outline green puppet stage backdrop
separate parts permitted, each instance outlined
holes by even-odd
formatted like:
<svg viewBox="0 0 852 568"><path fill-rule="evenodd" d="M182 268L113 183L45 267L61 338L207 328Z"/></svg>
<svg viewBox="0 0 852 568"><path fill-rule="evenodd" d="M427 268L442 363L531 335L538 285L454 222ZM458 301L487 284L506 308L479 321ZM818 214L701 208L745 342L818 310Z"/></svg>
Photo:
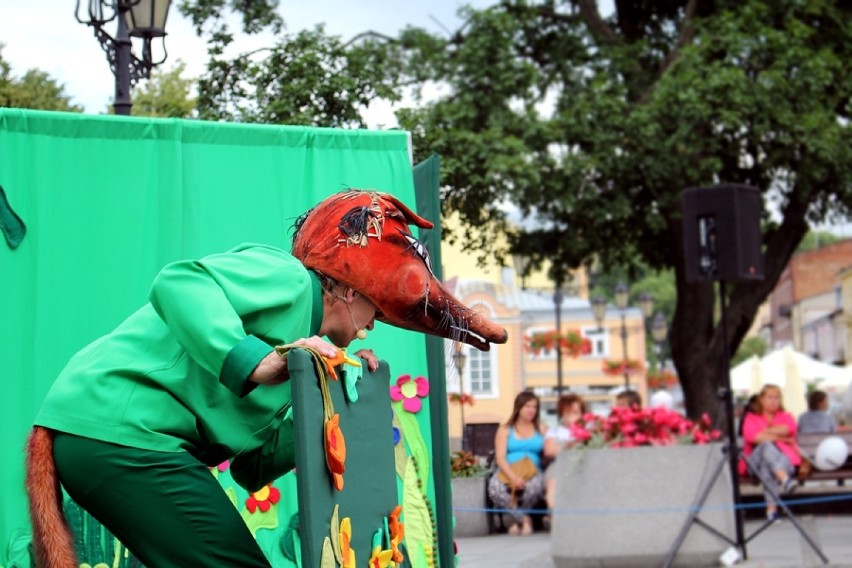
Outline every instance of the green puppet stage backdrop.
<svg viewBox="0 0 852 568"><path fill-rule="evenodd" d="M29 566L29 533L23 484L23 442L49 385L72 354L119 323L146 301L149 284L160 268L171 261L223 251L246 241L289 246L294 218L325 197L348 186L391 192L437 225L437 160L419 168L421 195L416 196L407 133L398 131L347 131L315 128L224 124L0 109L0 200L0 226L6 240L0 240L0 361L0 413L4 430L0 442L0 567ZM448 484L434 481L447 468L445 391L442 362L427 360L427 343L422 335L380 325L359 346L372 348L389 365L388 386L393 416L384 395L372 398L387 410L387 424L393 423L394 473L398 504L417 501L417 539L430 538L433 546L422 546L405 563L415 566L450 564L451 534L434 529L450 518ZM298 547L296 476L284 476L272 486L250 495L232 483L225 464L213 470L276 566L300 565L293 543ZM132 565L132 560L89 516L70 510L81 548L91 554L90 564ZM440 340L431 342L428 351L441 358ZM438 230L429 235L433 248L441 238ZM431 395L426 390L419 378L431 384ZM431 442L437 419L436 446ZM265 514L275 505L276 515Z"/></svg>

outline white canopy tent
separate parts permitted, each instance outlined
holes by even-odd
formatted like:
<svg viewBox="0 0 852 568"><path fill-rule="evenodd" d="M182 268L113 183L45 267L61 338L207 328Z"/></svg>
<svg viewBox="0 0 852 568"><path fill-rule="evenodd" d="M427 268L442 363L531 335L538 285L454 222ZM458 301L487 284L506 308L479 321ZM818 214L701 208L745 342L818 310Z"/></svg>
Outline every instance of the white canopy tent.
<svg viewBox="0 0 852 568"><path fill-rule="evenodd" d="M852 381L852 368L843 368L820 361L798 352L789 346L769 353L761 359L754 356L734 367L731 371L732 390L738 395L745 396L755 393L766 383L775 384L782 388L785 407L795 415L806 410L805 394L807 385L811 384L820 389L830 392L845 392Z"/></svg>

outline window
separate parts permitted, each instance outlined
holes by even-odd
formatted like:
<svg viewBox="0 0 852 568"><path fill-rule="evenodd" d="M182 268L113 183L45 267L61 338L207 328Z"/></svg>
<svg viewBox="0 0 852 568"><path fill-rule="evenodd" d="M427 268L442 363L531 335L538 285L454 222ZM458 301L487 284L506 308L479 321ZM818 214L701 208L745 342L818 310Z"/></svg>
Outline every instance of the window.
<svg viewBox="0 0 852 568"><path fill-rule="evenodd" d="M591 342L591 352L586 356L591 357L607 357L609 354L609 334L606 328L601 329L597 327L583 327L581 331L582 336L588 338Z"/></svg>
<svg viewBox="0 0 852 568"><path fill-rule="evenodd" d="M539 360L556 360L556 349L545 349L543 348L537 353L531 349L526 350L526 356L528 359ZM528 342L535 336L539 334L543 334L548 332L553 333L555 329L552 327L531 327L526 330L526 337Z"/></svg>
<svg viewBox="0 0 852 568"><path fill-rule="evenodd" d="M498 381L496 371L497 367L493 358L496 350L493 346L490 351L484 352L477 349L467 348L467 374L465 380L471 394L478 396L492 397L497 396L497 387Z"/></svg>

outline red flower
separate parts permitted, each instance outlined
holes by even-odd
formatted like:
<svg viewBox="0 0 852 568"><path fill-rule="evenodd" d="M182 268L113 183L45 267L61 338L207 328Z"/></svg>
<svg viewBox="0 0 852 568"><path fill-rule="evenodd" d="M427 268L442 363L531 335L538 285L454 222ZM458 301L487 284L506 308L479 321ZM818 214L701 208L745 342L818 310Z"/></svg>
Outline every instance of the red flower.
<svg viewBox="0 0 852 568"><path fill-rule="evenodd" d="M262 512L267 512L273 504L277 503L280 499L280 491L276 488L269 484L257 491L250 494L246 501L246 506L250 513L254 513L258 509Z"/></svg>
<svg viewBox="0 0 852 568"><path fill-rule="evenodd" d="M550 330L545 332L535 333L524 338L526 350L538 355L543 351L548 352L558 348L559 352L562 356L567 355L574 358L591 353L591 341L587 338L582 336L578 330L570 330L562 334L557 333L556 330Z"/></svg>

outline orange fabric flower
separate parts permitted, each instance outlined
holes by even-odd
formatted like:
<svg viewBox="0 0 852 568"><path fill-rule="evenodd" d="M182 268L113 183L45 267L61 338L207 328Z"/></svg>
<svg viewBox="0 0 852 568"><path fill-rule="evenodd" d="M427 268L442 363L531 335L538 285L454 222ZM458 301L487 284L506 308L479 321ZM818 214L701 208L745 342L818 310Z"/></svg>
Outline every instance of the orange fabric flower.
<svg viewBox="0 0 852 568"><path fill-rule="evenodd" d="M339 425L339 414L335 414L325 423L325 445L327 466L332 475L335 488L340 492L343 488L344 483L343 474L345 471L346 449L345 439Z"/></svg>
<svg viewBox="0 0 852 568"><path fill-rule="evenodd" d="M404 524L398 520L402 509L401 505L397 505L393 510L389 516L388 528L390 533L391 547L393 554L393 562L400 563L404 561L404 555L400 552L398 548L404 537Z"/></svg>

